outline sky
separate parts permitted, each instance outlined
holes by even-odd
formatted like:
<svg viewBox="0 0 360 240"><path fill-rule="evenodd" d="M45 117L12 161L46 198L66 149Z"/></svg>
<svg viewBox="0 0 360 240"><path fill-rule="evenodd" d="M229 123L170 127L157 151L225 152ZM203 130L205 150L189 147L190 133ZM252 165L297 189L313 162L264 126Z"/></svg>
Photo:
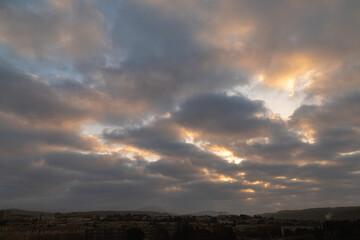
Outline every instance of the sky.
<svg viewBox="0 0 360 240"><path fill-rule="evenodd" d="M210 210L250 214L290 209L360 205L360 0L220 0L8 0L1 0L0 5L0 208L17 208L48 211L122 210L136 209L148 206L158 206L168 211L182 213Z"/></svg>

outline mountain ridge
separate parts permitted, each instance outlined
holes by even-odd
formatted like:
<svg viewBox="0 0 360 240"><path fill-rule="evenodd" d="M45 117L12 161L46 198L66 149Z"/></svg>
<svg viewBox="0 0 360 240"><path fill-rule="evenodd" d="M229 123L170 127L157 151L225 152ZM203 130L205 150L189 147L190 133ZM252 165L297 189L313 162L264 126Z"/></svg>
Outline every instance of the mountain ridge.
<svg viewBox="0 0 360 240"><path fill-rule="evenodd" d="M360 206L350 206L348 207L330 207L314 208L310 208L295 210L281 210L276 212L270 213L255 214L263 217L279 219L287 219L310 220L319 220L323 221L330 220L353 220L360 219ZM207 215L211 216L228 215L234 215L227 212L222 212L210 210L194 212L189 214L180 214L164 211L155 211L154 212L155 208L146 207L133 210L112 210L84 211L60 212L63 214L71 214L75 213L80 216L90 214L97 214L101 216L111 215L118 214L145 214L151 216L186 215L200 216ZM5 211L10 211L12 215L23 215L32 216L49 215L53 215L57 212L35 211L13 208L11 209L0 209L0 212ZM162 210L164 209L158 208L156 210Z"/></svg>
<svg viewBox="0 0 360 240"><path fill-rule="evenodd" d="M271 213L266 213L260 214L260 216L267 217L272 217L276 219L287 219L310 220L353 220L360 219L360 206L351 206L349 207L332 207L316 208L312 208L296 210L281 210L277 212Z"/></svg>

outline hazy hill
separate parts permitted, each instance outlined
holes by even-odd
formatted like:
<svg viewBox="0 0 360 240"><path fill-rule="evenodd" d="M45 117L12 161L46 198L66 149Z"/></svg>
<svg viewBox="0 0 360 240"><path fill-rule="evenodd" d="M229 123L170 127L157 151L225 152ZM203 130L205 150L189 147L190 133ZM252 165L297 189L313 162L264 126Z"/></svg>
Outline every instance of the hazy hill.
<svg viewBox="0 0 360 240"><path fill-rule="evenodd" d="M135 211L144 211L159 212L168 212L162 208L158 206L154 205L155 206L148 206L136 209Z"/></svg>
<svg viewBox="0 0 360 240"><path fill-rule="evenodd" d="M311 220L351 220L360 219L360 207L337 207L333 208L314 208L299 210L282 210L275 213L269 213L261 214L261 216L268 217L272 217L276 219L288 219Z"/></svg>
<svg viewBox="0 0 360 240"><path fill-rule="evenodd" d="M19 215L32 216L49 215L53 215L53 213L46 212L34 211L30 211L18 209L1 209L0 211L10 211L12 215Z"/></svg>
<svg viewBox="0 0 360 240"><path fill-rule="evenodd" d="M137 211L95 211L77 212L73 212L71 213L75 213L79 216L89 215L93 215L95 214L101 216L114 215L119 214L123 215L130 214L134 215L135 214L142 214L152 216L167 216L171 214L165 212L147 211L141 211L135 210ZM12 215L22 215L31 216L50 215L54 215L54 213L50 212L30 211L18 209L1 209L0 211L10 211ZM64 214L71 214L68 212L61 212Z"/></svg>
<svg viewBox="0 0 360 240"><path fill-rule="evenodd" d="M147 211L140 211L136 210L134 211L96 211L80 212L76 212L77 214L81 216L81 215L96 214L100 216L114 215L119 214L124 215L129 214L134 215L138 214L142 214L150 216L167 216L172 214L170 214L165 212Z"/></svg>
<svg viewBox="0 0 360 240"><path fill-rule="evenodd" d="M273 213L265 213L260 215L264 217L272 217L276 219L288 219L311 220L353 220L360 219L360 206L356 207L346 207L324 208L314 208L299 210L283 210ZM79 216L92 215L96 214L102 216L112 215L119 214L123 215L130 214L143 214L151 216L160 216L177 215L175 214L168 213L159 208L153 208L148 207L140 209L133 211L97 211L75 212ZM51 212L31 211L24 210L18 209L2 209L1 211L10 211L14 215L26 215L31 216L50 215L55 214ZM225 212L220 212L208 210L209 211L201 211L189 214L187 215L201 216L206 215L210 216L229 215L229 213ZM71 214L66 212L63 214ZM154 210L160 210L158 211L152 211Z"/></svg>
<svg viewBox="0 0 360 240"><path fill-rule="evenodd" d="M207 211L201 211L190 214L190 215L199 216L214 216L225 215L229 215L229 213L225 212L220 212L209 210L205 210Z"/></svg>

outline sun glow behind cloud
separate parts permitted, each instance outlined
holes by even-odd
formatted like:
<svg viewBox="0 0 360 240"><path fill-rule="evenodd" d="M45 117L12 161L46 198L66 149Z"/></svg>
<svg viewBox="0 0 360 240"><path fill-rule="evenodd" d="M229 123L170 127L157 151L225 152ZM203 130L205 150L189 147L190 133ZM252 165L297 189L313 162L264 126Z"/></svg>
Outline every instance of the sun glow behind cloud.
<svg viewBox="0 0 360 240"><path fill-rule="evenodd" d="M222 158L231 163L233 163L237 164L241 163L244 159L240 158L235 156L234 153L224 147L219 146L215 145L209 145L211 146L206 146L206 150Z"/></svg>

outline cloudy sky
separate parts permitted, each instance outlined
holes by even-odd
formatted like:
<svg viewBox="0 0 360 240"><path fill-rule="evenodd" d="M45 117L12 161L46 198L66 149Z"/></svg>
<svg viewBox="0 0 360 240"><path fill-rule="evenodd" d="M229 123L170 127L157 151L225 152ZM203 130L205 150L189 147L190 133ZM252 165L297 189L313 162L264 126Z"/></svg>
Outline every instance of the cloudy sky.
<svg viewBox="0 0 360 240"><path fill-rule="evenodd" d="M249 214L280 210L315 207L360 205L360 0L220 0L100 0L1 0L0 5L0 208L22 208L35 210L64 211L110 209L114 210L135 209L147 206L159 206L170 211L186 213L208 209Z"/></svg>

